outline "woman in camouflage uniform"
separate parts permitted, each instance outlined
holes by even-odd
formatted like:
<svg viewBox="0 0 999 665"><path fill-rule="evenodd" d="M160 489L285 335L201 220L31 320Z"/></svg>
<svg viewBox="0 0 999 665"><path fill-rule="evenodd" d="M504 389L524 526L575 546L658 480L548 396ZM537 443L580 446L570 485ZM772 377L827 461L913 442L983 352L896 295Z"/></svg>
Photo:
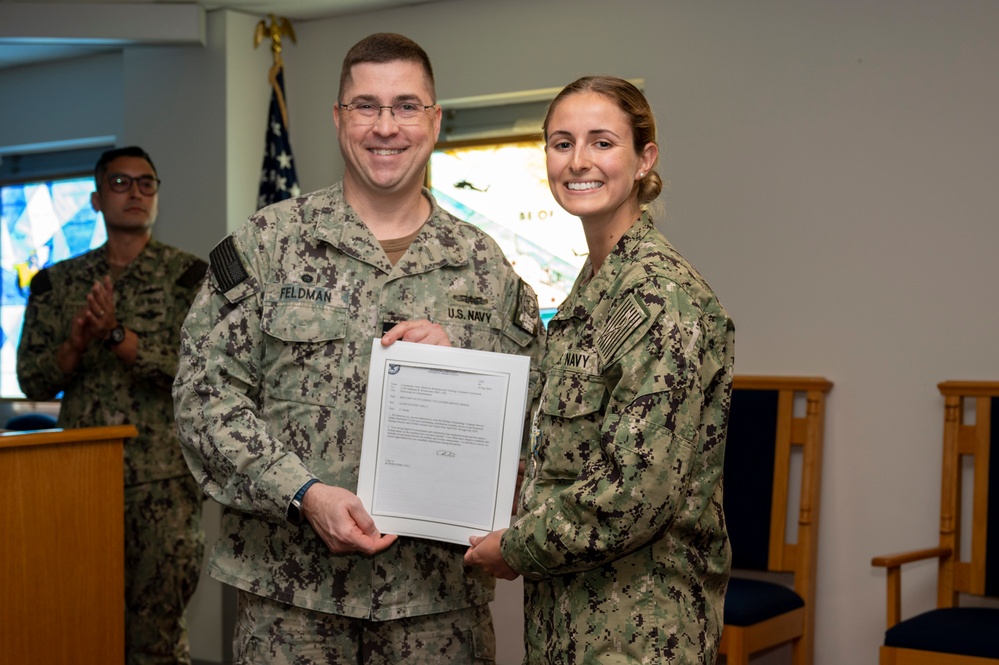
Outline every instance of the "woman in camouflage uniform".
<svg viewBox="0 0 999 665"><path fill-rule="evenodd" d="M733 363L734 325L708 285L654 226L646 208L661 192L654 118L644 95L627 81L610 77L586 77L569 85L554 99L544 123L549 182L558 204L581 219L590 254L572 290L549 325L539 398L534 405L533 435L517 520L510 528L473 540L465 561L504 579L525 576L525 638L527 663L714 663L723 623L723 602L730 566L730 550L722 510L722 472Z"/></svg>

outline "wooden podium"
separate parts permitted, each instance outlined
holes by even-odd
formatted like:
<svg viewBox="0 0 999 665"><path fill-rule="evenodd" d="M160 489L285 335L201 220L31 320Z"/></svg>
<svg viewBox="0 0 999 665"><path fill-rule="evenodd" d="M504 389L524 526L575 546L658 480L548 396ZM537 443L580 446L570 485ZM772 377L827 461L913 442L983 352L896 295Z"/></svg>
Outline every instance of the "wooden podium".
<svg viewBox="0 0 999 665"><path fill-rule="evenodd" d="M0 663L124 663L124 560L123 441L138 434L134 426L0 433Z"/></svg>

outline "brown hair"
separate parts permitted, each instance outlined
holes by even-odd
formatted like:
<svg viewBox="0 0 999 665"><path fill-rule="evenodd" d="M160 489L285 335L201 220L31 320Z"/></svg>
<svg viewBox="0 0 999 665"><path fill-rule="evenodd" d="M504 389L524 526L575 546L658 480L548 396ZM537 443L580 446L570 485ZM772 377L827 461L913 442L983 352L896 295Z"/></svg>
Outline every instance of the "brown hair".
<svg viewBox="0 0 999 665"><path fill-rule="evenodd" d="M351 71L354 65L365 63L387 63L397 61L414 62L421 65L424 71L428 85L433 98L431 102L436 103L435 85L433 71L428 55L417 43L402 35L394 33L376 33L366 37L354 45L347 53L342 64L338 101L342 101L343 92L352 79Z"/></svg>
<svg viewBox="0 0 999 665"><path fill-rule="evenodd" d="M543 132L546 143L548 136L548 125L553 111L562 100L570 95L591 92L602 95L615 103L628 117L632 127L635 154L640 154L647 144L656 142L656 123L651 107L642 92L631 83L621 78L609 76L587 76L578 79L562 89L550 104L543 125ZM636 185L639 206L646 206L659 196L663 187L662 179L656 170L658 163L658 157L652 167Z"/></svg>

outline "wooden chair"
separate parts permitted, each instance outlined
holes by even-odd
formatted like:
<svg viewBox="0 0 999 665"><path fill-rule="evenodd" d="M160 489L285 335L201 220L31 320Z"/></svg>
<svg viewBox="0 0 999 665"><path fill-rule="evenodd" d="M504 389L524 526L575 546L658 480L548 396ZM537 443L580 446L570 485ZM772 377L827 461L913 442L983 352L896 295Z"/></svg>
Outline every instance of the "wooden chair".
<svg viewBox="0 0 999 665"><path fill-rule="evenodd" d="M733 573L726 596L720 653L725 655L728 665L747 665L751 654L791 642L794 665L811 665L813 653L818 524L825 404L832 383L823 378L744 376L734 376L724 475L724 508L733 554ZM800 483L796 540L791 543L787 530L787 518L794 488ZM751 573L792 573L793 588L768 577ZM794 448L801 450L800 464L792 463ZM803 414L796 415L795 401L803 402ZM791 478L800 467L800 480Z"/></svg>
<svg viewBox="0 0 999 665"><path fill-rule="evenodd" d="M959 594L999 598L999 429L990 427L999 417L999 382L964 382L948 381L938 385L944 400L943 462L939 546L911 552L875 557L871 565L887 568L887 629L880 653L880 665L982 665L999 663L999 607L959 607ZM906 620L901 620L901 568L905 563L937 558L937 607ZM971 515L962 532L962 486L965 479L971 479L970 499ZM970 530L970 552L962 552L961 534ZM997 485L997 491L990 494L990 485Z"/></svg>

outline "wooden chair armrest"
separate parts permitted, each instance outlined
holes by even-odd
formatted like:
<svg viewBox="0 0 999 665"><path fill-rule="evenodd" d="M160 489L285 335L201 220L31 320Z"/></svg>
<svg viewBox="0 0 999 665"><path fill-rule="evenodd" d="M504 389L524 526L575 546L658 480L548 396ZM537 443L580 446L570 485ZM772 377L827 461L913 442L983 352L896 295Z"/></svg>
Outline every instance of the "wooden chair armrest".
<svg viewBox="0 0 999 665"><path fill-rule="evenodd" d="M890 568L897 568L904 564L931 558L942 558L952 554L952 549L943 547L935 547L926 549L910 551L879 556L872 558L871 566Z"/></svg>
<svg viewBox="0 0 999 665"><path fill-rule="evenodd" d="M901 620L901 566L908 563L933 558L940 558L952 555L952 549L943 547L930 548L874 557L872 561L872 566L883 567L887 568L887 628L891 628Z"/></svg>

